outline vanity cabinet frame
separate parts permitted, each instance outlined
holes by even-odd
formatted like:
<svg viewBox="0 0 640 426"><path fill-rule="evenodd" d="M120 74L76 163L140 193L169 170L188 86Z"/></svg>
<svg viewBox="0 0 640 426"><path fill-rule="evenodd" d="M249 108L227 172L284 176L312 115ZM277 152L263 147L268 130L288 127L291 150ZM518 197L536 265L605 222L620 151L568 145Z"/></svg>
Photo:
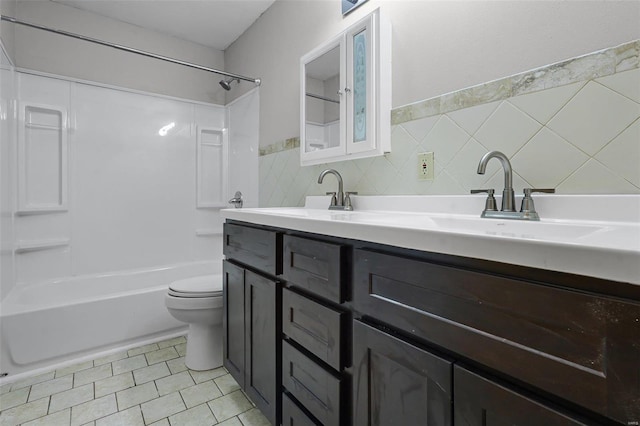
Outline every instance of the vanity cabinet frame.
<svg viewBox="0 0 640 426"><path fill-rule="evenodd" d="M376 10L351 26L338 36L319 46L302 57L300 61L300 79L301 83L300 104L300 161L303 166L383 155L391 150L390 120L391 100L391 26L387 19ZM338 146L311 151L307 151L307 96L306 65L328 53L335 48L339 48L340 52L339 78L340 120L339 127L340 141ZM357 91L354 74L358 71L354 61L362 50L358 49L359 43L355 41L358 35L365 37L364 61L365 69L365 100L362 105L356 99ZM356 122L363 118L365 122L364 129L364 139L360 139L355 128ZM356 106L364 107L364 115L357 117Z"/></svg>

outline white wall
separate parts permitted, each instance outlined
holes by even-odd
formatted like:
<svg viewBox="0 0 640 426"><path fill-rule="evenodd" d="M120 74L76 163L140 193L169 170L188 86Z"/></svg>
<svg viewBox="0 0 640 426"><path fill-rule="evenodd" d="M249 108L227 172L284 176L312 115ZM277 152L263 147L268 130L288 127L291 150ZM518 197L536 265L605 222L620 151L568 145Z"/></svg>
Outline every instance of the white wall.
<svg viewBox="0 0 640 426"><path fill-rule="evenodd" d="M19 67L145 91L218 104L224 104L226 92L219 86L220 76L179 65L137 55L23 26L15 25L15 64ZM182 40L47 0L18 1L16 12L16 18L23 20L71 32L218 69L225 69L223 52L194 43Z"/></svg>
<svg viewBox="0 0 640 426"><path fill-rule="evenodd" d="M25 132L23 122L18 123L18 144L24 144L23 159L26 168L17 170L10 181L15 183L22 170L30 174L26 182L35 182L40 174L49 171L59 173L58 156L67 157L68 203L61 211L32 213L27 209L15 216L15 283L31 283L56 278L171 265L180 263L222 259L222 221L218 213L219 208L226 205L227 193L219 194L217 206L198 207L196 201L197 183L197 132L202 128L223 130L227 125L227 109L222 106L201 104L18 72L18 97L21 110L31 105L65 111L68 115L67 147L58 154L59 144L46 136ZM46 191L57 190L56 186L24 190L33 198L32 205L38 205L40 196L44 201L58 198L47 195ZM18 186L3 185L2 197L16 197ZM170 123L176 123L163 137L158 130ZM40 151L56 149L56 155L41 156ZM67 242L57 247L44 247L51 241ZM20 247L43 247L34 251ZM210 167L221 168L221 164L211 163Z"/></svg>
<svg viewBox="0 0 640 426"><path fill-rule="evenodd" d="M640 38L640 1L450 1L370 0L346 17L342 18L339 0L312 0L308 1L278 0L235 42L225 51L225 63L228 69L262 78L261 94L260 145L265 146L299 135L299 57L379 6L389 15L393 28L393 108L496 79Z"/></svg>
<svg viewBox="0 0 640 426"><path fill-rule="evenodd" d="M11 162L12 154L10 141L14 139L15 132L11 101L15 96L14 72L4 52L0 48L0 300L2 300L8 291L12 288L14 283L13 268L13 219L12 215L13 207L10 189L12 185L12 166Z"/></svg>

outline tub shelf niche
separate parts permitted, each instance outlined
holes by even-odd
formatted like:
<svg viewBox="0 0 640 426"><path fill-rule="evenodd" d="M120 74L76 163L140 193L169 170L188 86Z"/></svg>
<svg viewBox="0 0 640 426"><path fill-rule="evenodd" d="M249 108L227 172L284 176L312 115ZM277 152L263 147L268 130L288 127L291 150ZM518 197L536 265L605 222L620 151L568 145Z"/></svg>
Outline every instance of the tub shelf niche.
<svg viewBox="0 0 640 426"><path fill-rule="evenodd" d="M62 247L69 246L71 240L67 238L61 238L59 239L35 240L27 240L19 241L14 248L14 252L17 254L23 254L37 251L48 250L57 248Z"/></svg>
<svg viewBox="0 0 640 426"><path fill-rule="evenodd" d="M197 176L196 187L196 209L218 209L227 207L227 179L228 133L226 129L198 126L197 131L197 159L196 172Z"/></svg>
<svg viewBox="0 0 640 426"><path fill-rule="evenodd" d="M68 148L67 141L67 111L64 107L24 102L19 102L19 118L20 122L18 138L18 204L17 215L54 213L67 211Z"/></svg>

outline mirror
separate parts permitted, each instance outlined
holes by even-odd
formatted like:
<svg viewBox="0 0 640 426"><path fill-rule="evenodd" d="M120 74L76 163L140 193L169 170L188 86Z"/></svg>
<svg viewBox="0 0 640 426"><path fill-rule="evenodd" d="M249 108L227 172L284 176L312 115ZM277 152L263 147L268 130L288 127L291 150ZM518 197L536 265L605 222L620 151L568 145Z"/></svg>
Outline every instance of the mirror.
<svg viewBox="0 0 640 426"><path fill-rule="evenodd" d="M305 64L305 137L306 143L304 147L306 153L340 146L340 103L341 97L340 86L340 43L331 49Z"/></svg>

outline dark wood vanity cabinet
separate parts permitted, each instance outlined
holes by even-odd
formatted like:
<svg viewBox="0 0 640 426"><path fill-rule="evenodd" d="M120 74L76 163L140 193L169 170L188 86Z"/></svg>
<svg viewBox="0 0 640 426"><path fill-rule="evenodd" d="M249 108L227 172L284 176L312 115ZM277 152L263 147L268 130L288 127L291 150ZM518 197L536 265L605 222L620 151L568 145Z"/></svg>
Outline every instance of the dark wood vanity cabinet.
<svg viewBox="0 0 640 426"><path fill-rule="evenodd" d="M280 246L281 235L274 232L226 224L225 229L225 254L227 258L223 264L223 337L224 365L240 385L247 395L269 420L274 425L280 422L280 400L281 318L279 314L281 307L281 285L273 275L279 270L276 252ZM261 270L254 270L256 260Z"/></svg>
<svg viewBox="0 0 640 426"><path fill-rule="evenodd" d="M331 426L350 424L350 401L349 377L344 368L349 366L350 342L348 338L347 326L350 321L349 308L341 304L349 299L346 289L346 246L339 244L285 234L283 241L283 277L287 287L283 291L282 323L283 327L282 358L282 382L286 393L284 397L290 407L283 411L283 425L304 423Z"/></svg>
<svg viewBox="0 0 640 426"><path fill-rule="evenodd" d="M452 407L453 399L452 376L452 361L434 354L389 334L382 330L358 321L353 321L353 357L354 373L353 381L354 411L353 424L359 426L415 425L438 426L452 425Z"/></svg>
<svg viewBox="0 0 640 426"><path fill-rule="evenodd" d="M247 228L236 222L225 228L225 290L225 366L274 425L281 419L283 425L508 426L640 424L640 286L517 266L425 252L268 227ZM272 258L264 257L274 247L276 252Z"/></svg>
<svg viewBox="0 0 640 426"><path fill-rule="evenodd" d="M573 288L565 288L560 281L551 283L538 281L539 274L529 268L525 273L518 268L501 266L495 271L479 270L475 267L453 266L428 260L365 249L356 249L354 253L354 309L365 316L394 328L408 337L450 353L455 359L466 362L513 383L514 388L525 388L544 399L589 412L602 421L629 424L640 421L640 303L636 300L599 295ZM538 423L519 420L511 415L511 402L517 400L495 391L492 410L485 411L495 419L504 417L504 422L464 423L461 417L465 410L454 409L455 424L581 424L553 421L532 405L520 404L532 419L541 416ZM471 380L455 379L453 388L455 408L468 398L460 395Z"/></svg>

